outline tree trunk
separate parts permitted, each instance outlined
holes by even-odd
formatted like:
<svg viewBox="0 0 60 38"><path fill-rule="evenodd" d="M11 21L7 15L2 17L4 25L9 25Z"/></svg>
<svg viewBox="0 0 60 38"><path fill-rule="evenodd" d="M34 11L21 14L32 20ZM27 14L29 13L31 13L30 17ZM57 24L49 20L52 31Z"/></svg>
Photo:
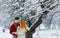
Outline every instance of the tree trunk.
<svg viewBox="0 0 60 38"><path fill-rule="evenodd" d="M47 12L46 11L44 12L43 13L39 18L37 22L29 29L31 30L26 33L26 38L34 38L32 36L35 31L35 30L42 22L42 17L45 12L45 15L47 15Z"/></svg>
<svg viewBox="0 0 60 38"><path fill-rule="evenodd" d="M29 30L26 34L26 38L34 38L32 36L35 31L36 30L29 32Z"/></svg>
<svg viewBox="0 0 60 38"><path fill-rule="evenodd" d="M39 19L33 26L30 30L30 32L29 30L26 34L26 38L34 38L32 36L35 31L36 27L42 23L41 17L43 16L41 16Z"/></svg>

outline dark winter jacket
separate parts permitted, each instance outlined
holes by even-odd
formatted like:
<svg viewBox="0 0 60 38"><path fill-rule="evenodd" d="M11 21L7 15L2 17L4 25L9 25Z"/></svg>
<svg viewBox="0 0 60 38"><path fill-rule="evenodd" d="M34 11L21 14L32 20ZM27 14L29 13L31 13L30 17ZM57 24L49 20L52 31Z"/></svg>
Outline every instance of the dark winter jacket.
<svg viewBox="0 0 60 38"><path fill-rule="evenodd" d="M17 24L12 24L10 28L10 34L13 34L11 35L16 36L16 38L17 38L17 36L17 35L11 33L16 32L17 32L17 27L15 25Z"/></svg>

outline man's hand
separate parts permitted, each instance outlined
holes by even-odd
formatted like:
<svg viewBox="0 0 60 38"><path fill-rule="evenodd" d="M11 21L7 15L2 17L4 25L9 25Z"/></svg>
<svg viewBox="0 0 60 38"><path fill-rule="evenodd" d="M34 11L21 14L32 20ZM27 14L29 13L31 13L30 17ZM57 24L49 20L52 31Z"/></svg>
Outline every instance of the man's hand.
<svg viewBox="0 0 60 38"><path fill-rule="evenodd" d="M18 35L18 33L16 32L11 33L14 34Z"/></svg>

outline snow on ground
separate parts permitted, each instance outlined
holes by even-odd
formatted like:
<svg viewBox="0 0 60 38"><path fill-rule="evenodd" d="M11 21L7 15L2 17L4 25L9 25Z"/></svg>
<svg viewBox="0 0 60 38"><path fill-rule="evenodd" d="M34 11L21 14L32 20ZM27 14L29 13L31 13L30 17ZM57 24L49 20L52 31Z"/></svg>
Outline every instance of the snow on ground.
<svg viewBox="0 0 60 38"><path fill-rule="evenodd" d="M0 37L3 38L12 38L12 36L8 33L6 33L0 32Z"/></svg>
<svg viewBox="0 0 60 38"><path fill-rule="evenodd" d="M49 30L45 30L37 31L33 34L33 38L60 38L60 29L51 29Z"/></svg>
<svg viewBox="0 0 60 38"><path fill-rule="evenodd" d="M12 38L12 34L11 36L8 29L7 28L6 32L1 31L4 29L1 27L0 28L0 38Z"/></svg>
<svg viewBox="0 0 60 38"><path fill-rule="evenodd" d="M47 30L38 30L33 34L33 38L60 38L60 29L51 29ZM0 27L0 37L3 38L12 38L12 35L9 34L9 30L7 28L4 33L2 30L4 28Z"/></svg>

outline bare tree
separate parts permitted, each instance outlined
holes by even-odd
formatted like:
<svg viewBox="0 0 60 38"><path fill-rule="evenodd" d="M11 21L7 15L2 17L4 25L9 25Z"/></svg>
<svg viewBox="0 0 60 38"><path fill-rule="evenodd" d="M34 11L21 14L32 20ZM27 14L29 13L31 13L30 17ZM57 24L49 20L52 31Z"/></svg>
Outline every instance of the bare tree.
<svg viewBox="0 0 60 38"><path fill-rule="evenodd" d="M45 13L44 11L42 15L41 15L36 23L32 25L33 26L29 28L31 29L26 33L26 38L32 38L32 34L34 33L36 28L42 23L42 17L44 14L44 12L46 16L48 13L46 13L46 10Z"/></svg>

